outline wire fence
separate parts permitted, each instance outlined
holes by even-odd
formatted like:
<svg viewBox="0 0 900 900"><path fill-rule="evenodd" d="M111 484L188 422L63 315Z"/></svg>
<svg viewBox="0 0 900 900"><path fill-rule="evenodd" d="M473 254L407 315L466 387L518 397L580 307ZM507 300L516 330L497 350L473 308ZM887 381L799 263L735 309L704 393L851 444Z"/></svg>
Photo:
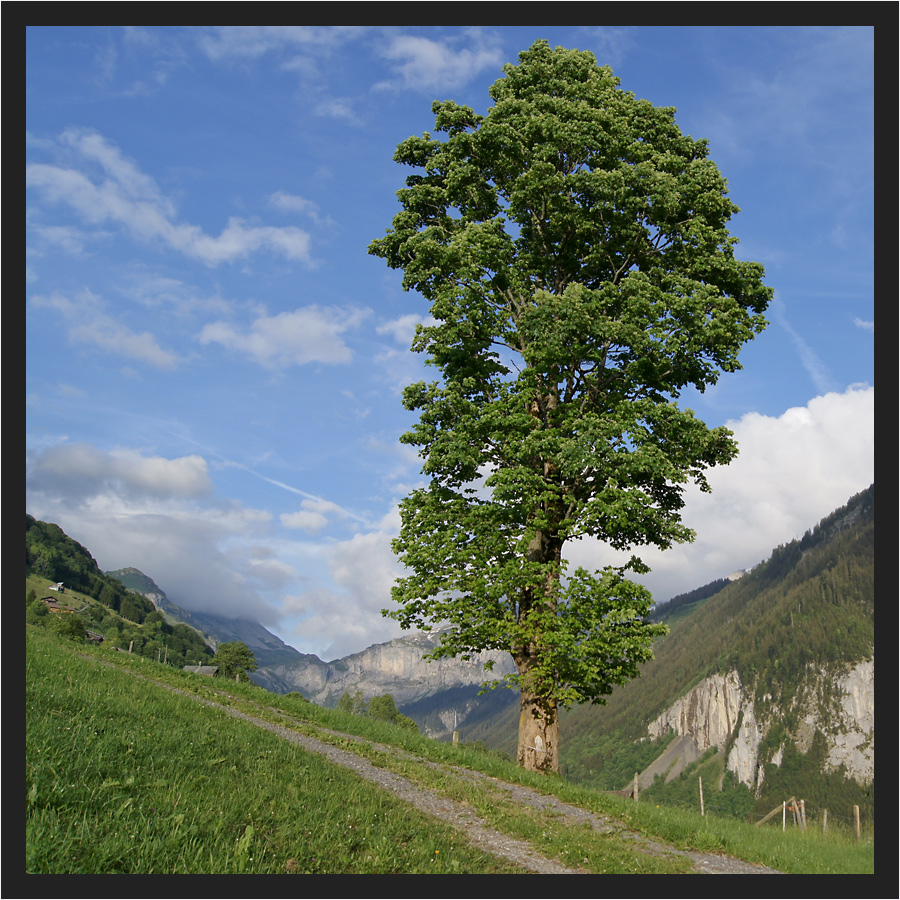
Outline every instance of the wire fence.
<svg viewBox="0 0 900 900"><path fill-rule="evenodd" d="M835 813L826 808L803 800L792 797L776 805L769 813L761 814L753 812L745 814L747 821L758 826L773 820L781 823L783 828L794 827L802 829L821 828L823 835L830 824L854 833L857 840L861 838L862 825L859 805L853 805L853 815L849 816ZM688 802L675 798L665 798L664 805L694 811L700 811L702 815L710 814L722 818L736 818L743 814L736 813L733 807L707 801L703 795L702 779L698 778L698 802ZM640 794L636 785L629 791L619 791L609 792L639 800ZM870 812L870 826L874 821L874 814Z"/></svg>

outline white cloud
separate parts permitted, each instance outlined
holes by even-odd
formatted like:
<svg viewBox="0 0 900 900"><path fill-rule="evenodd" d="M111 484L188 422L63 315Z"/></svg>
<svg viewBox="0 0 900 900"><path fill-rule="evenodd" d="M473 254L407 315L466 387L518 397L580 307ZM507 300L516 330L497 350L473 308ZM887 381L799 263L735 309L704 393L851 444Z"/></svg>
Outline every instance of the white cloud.
<svg viewBox="0 0 900 900"><path fill-rule="evenodd" d="M382 616L381 609L390 606L390 590L402 570L389 545L399 529L399 511L395 504L372 531L354 535L350 539L318 547L319 551L327 560L333 586L313 588L286 600L285 618L300 617L291 642L303 652L313 652L325 659L337 658L360 650L369 645L393 639L403 633L397 623Z"/></svg>
<svg viewBox="0 0 900 900"><path fill-rule="evenodd" d="M280 209L314 215L318 209L317 205L313 202L300 196L287 193L282 191L278 191L269 197L269 204Z"/></svg>
<svg viewBox="0 0 900 900"><path fill-rule="evenodd" d="M359 123L359 118L353 106L353 101L349 98L327 98L318 102L312 111L317 115L327 118L333 118L346 121L355 124Z"/></svg>
<svg viewBox="0 0 900 900"><path fill-rule="evenodd" d="M209 496L212 492L207 463L202 457L194 455L171 459L158 456L145 456L132 449L120 448L107 452L87 443L75 443L48 447L33 455L29 462L26 478L31 490L50 496L65 498L66 505L86 504L98 496L113 494L133 499L144 498L168 498L195 499Z"/></svg>
<svg viewBox="0 0 900 900"><path fill-rule="evenodd" d="M207 234L199 226L177 222L174 204L161 193L155 182L99 134L81 129L70 129L61 136L62 143L74 151L77 163L87 170L98 165L103 175L42 163L31 163L26 166L26 185L40 192L48 202L69 204L86 222L96 225L112 222L121 226L136 239L147 242L158 242L212 267L246 257L262 249L312 265L311 240L308 233L294 226L278 227L247 224L242 218L230 217L218 237Z"/></svg>
<svg viewBox="0 0 900 900"><path fill-rule="evenodd" d="M214 26L199 34L200 47L212 61L224 61L238 59L254 59L269 53L300 48L306 50L328 50L366 31L365 26Z"/></svg>
<svg viewBox="0 0 900 900"><path fill-rule="evenodd" d="M251 618L272 626L278 619L278 611L259 591L283 587L290 575L290 565L259 552L258 541L271 521L270 513L215 499L206 461L195 455L173 459L146 455L124 447L107 452L86 443L43 448L30 454L26 467L26 511L39 519L55 523L89 550L104 571L132 565L156 580L172 601L193 610Z"/></svg>
<svg viewBox="0 0 900 900"><path fill-rule="evenodd" d="M302 510L295 513L281 515L280 520L285 527L304 531L311 534L322 530L328 523L328 519L321 513L308 510Z"/></svg>
<svg viewBox="0 0 900 900"><path fill-rule="evenodd" d="M741 448L738 458L728 466L709 471L710 495L690 487L685 493L684 522L698 533L695 542L663 552L639 547L635 551L654 571L639 579L651 589L658 600L665 600L743 568L749 568L767 558L774 547L802 536L806 530L874 481L874 387L863 385L813 398L806 406L789 409L777 418L749 412L739 420L727 423ZM585 540L573 545L566 555L574 565L595 568L624 559L596 542Z"/></svg>
<svg viewBox="0 0 900 900"><path fill-rule="evenodd" d="M462 36L472 45L458 49L453 46L459 39L439 41L424 37L402 34L393 36L381 50L382 55L395 63L393 68L398 78L377 83L375 89L390 89L398 86L419 91L429 91L435 88L449 88L458 87L468 82L486 68L499 68L504 61L499 39L494 35L484 33L477 29L467 29Z"/></svg>
<svg viewBox="0 0 900 900"><path fill-rule="evenodd" d="M869 331L874 333L874 329L875 325L874 321L868 321L855 317L853 320L855 326L863 330Z"/></svg>
<svg viewBox="0 0 900 900"><path fill-rule="evenodd" d="M316 203L298 195L279 191L269 196L268 205L285 212L296 212L307 216L318 226L325 225L334 226L334 221L328 217L323 218L319 213L319 208Z"/></svg>
<svg viewBox="0 0 900 900"><path fill-rule="evenodd" d="M76 345L93 345L132 361L141 361L161 369L170 370L175 369L179 361L176 355L162 348L150 332L137 333L105 312L101 298L88 290L83 290L73 299L56 292L48 296L35 295L31 297L31 303L38 307L55 309L67 323L69 340Z"/></svg>
<svg viewBox="0 0 900 900"><path fill-rule="evenodd" d="M409 348L412 342L417 324L433 325L437 322L430 316L423 320L418 314L406 314L395 319L384 323L376 328L377 334L389 334L399 343Z"/></svg>
<svg viewBox="0 0 900 900"><path fill-rule="evenodd" d="M259 364L271 369L303 364L314 361L329 363L345 363L351 361L352 353L340 336L346 331L357 326L368 314L369 310L324 308L313 305L271 316L261 316L252 323L248 331L240 331L231 324L220 321L206 325L198 337L202 344L218 343L227 348L246 354Z"/></svg>

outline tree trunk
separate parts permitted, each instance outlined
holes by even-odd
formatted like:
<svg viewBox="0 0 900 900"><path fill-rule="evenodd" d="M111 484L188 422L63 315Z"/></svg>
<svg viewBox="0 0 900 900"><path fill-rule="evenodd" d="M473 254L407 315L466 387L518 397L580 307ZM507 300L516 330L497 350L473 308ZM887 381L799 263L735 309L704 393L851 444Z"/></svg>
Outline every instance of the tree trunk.
<svg viewBox="0 0 900 900"><path fill-rule="evenodd" d="M559 771L559 726L557 705L555 700L541 700L528 694L523 690L521 696L521 708L519 725L517 763L521 767L528 770L547 773Z"/></svg>

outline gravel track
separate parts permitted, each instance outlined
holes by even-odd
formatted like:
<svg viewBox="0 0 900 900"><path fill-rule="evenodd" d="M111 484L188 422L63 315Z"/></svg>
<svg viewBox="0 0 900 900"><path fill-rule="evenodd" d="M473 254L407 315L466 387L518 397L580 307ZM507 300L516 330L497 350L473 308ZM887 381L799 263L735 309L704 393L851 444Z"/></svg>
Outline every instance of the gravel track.
<svg viewBox="0 0 900 900"><path fill-rule="evenodd" d="M310 751L324 756L334 763L345 767L423 812L448 824L462 832L471 844L537 874L589 874L586 870L567 866L543 856L526 841L510 837L491 827L469 807L376 765L354 752L227 706L166 685L162 685L271 732ZM552 812L557 823L562 819L573 825L588 824L597 831L606 832L613 831L634 841L636 851L660 856L671 855L691 858L695 874L781 874L776 870L725 855L682 850L626 829L614 819L591 812L521 785L509 783L471 770L428 763L439 769L450 769L471 778L485 781L509 794L516 802ZM328 732L352 745L369 746L397 755L404 753L397 748L374 743L353 735Z"/></svg>
<svg viewBox="0 0 900 900"><path fill-rule="evenodd" d="M359 754L269 721L132 671L133 675L262 728L309 751L323 755L333 763L349 769L425 813L458 829L473 846L505 859L535 874L592 874L583 869L569 867L541 855L527 842L499 832L474 813L471 807L417 784L411 780L374 765ZM616 831L620 835L634 840L636 851L660 856L673 855L691 858L695 874L782 874L776 870L726 855L681 850L624 828L617 820L586 810L524 786L507 782L469 769L429 762L433 767L487 782L507 793L518 803L553 812L555 824L562 820L573 825L588 825L600 832ZM347 746L370 747L399 756L415 757L395 747L368 741L358 736L319 729L346 742Z"/></svg>

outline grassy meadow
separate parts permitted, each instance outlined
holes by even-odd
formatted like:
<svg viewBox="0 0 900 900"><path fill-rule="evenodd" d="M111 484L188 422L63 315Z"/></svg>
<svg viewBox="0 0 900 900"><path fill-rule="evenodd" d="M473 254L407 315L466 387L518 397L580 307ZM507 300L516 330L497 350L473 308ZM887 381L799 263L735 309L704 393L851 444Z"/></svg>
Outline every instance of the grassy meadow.
<svg viewBox="0 0 900 900"><path fill-rule="evenodd" d="M462 842L455 831L420 814L350 772L250 724L92 660L84 660L41 630L28 628L26 664L26 870L31 873L404 873L513 872L518 871ZM163 667L143 661L155 673Z"/></svg>
<svg viewBox="0 0 900 900"><path fill-rule="evenodd" d="M458 766L534 787L597 812L616 816L628 828L684 848L728 853L791 873L865 873L875 871L872 833L859 843L837 827L827 835L761 827L602 794L564 781L524 772L504 759L472 748L455 747L388 724L314 706L296 695L278 696L253 685L200 678L150 660L63 640L41 627L26 626L26 872L33 873L305 874L312 873L504 874L523 871L467 843L459 832L420 813L351 772L251 724L153 684L151 678L346 747L348 733L383 746L356 741L352 748L372 762L465 804L499 831L530 841L537 852L596 873L680 873L690 868L685 858L642 854L626 834L568 827L550 814L515 804L496 785L458 770Z"/></svg>

